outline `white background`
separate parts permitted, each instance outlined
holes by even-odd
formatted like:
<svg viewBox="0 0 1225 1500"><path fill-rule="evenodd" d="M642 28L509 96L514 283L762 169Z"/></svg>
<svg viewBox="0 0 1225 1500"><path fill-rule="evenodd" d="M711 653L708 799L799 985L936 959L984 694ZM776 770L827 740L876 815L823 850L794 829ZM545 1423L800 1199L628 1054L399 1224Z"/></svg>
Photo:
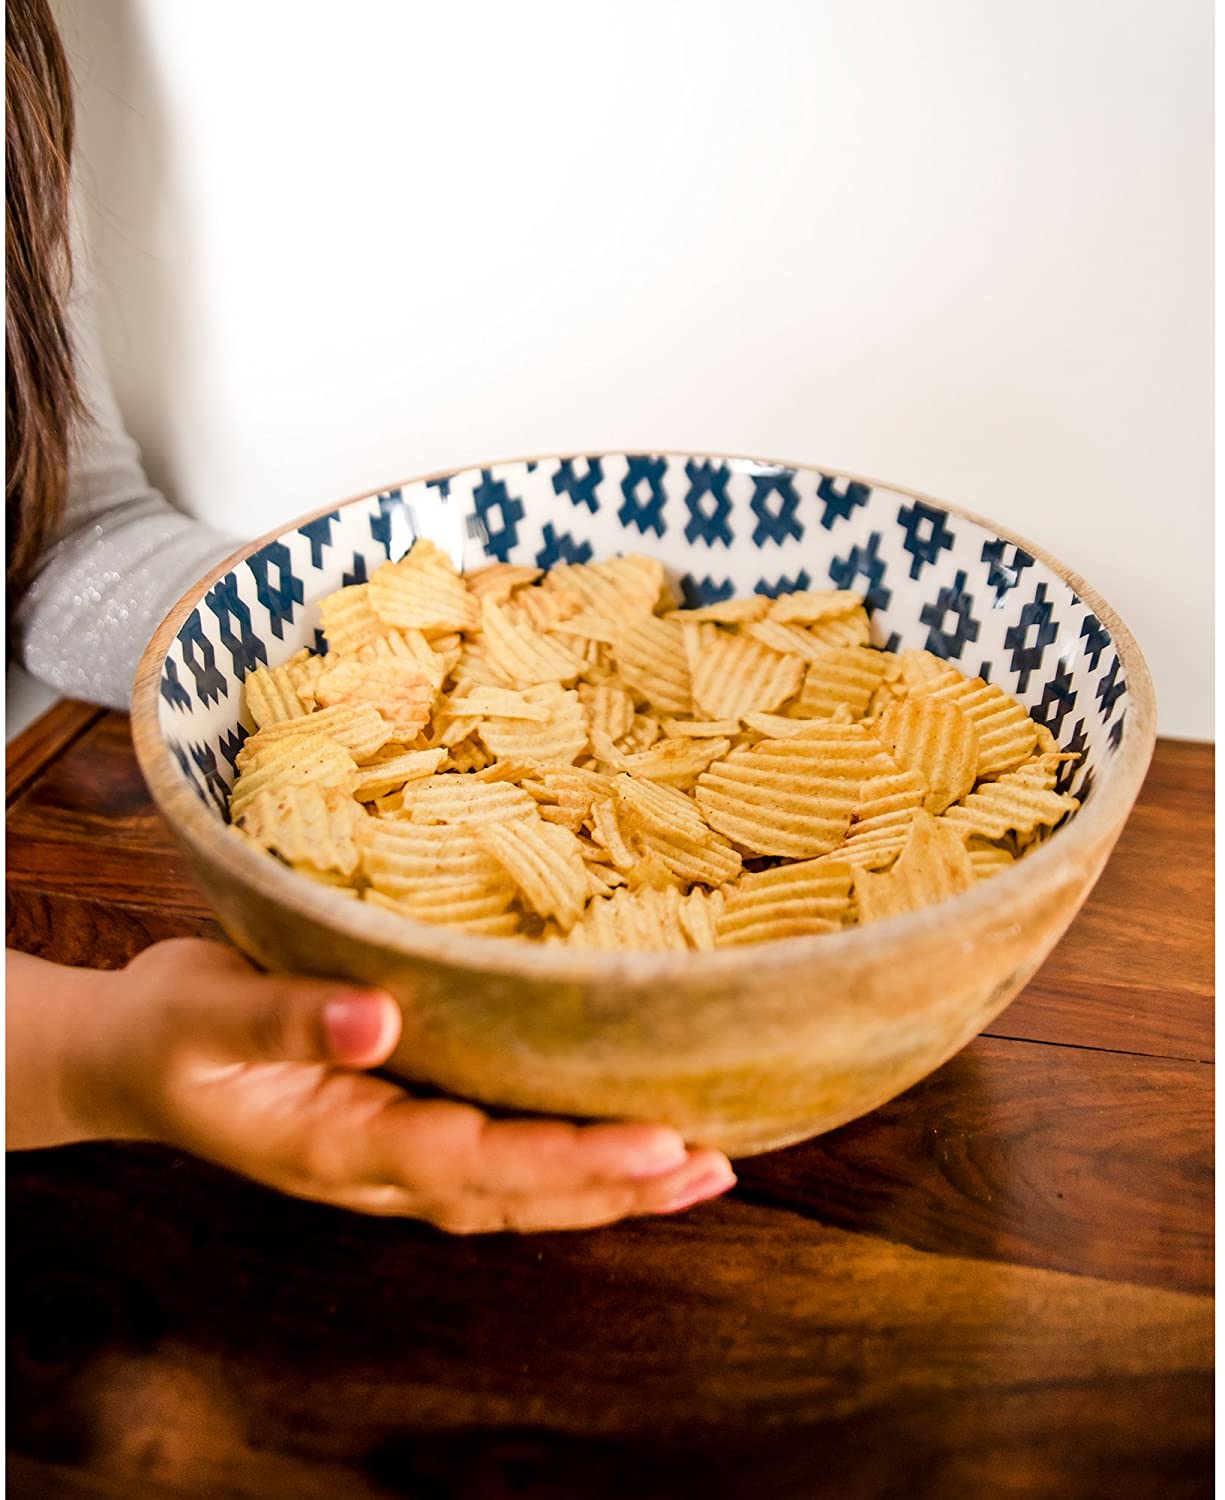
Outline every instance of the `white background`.
<svg viewBox="0 0 1225 1500"><path fill-rule="evenodd" d="M1155 673L1164 734L1212 736L1211 168L1212 8L1208 0L764 0L752 5L691 0L446 5L376 0L62 0L58 7L79 90L81 166L100 276L103 327L122 403L153 477L180 506L242 535L255 534L310 508L420 471L501 456L619 446L723 450L809 461L908 484L984 513L1045 545L1098 587L1134 629Z"/></svg>

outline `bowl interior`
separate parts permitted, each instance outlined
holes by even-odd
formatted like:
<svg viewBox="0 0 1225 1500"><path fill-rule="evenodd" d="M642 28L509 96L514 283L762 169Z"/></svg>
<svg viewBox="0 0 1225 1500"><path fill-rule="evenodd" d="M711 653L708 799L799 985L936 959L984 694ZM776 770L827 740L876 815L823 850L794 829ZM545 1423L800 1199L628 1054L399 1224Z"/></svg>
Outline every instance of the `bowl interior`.
<svg viewBox="0 0 1225 1500"><path fill-rule="evenodd" d="M319 628L319 600L341 586L364 581L380 563L401 557L419 535L431 538L467 570L493 560L539 565L597 560L625 552L648 552L664 562L679 597L693 605L745 593L840 587L864 593L877 645L921 647L1003 687L1082 760L1064 769L1060 786L1087 801L1116 758L1128 735L1129 687L1116 643L1091 606L1046 562L989 524L903 491L807 467L712 456L614 453L500 463L404 484L296 523L273 540L257 543L217 581L201 589L161 666L159 713L160 733L186 781L217 820L225 820L236 756L250 728L241 708L241 682L258 664L276 665L303 647L327 649Z"/></svg>

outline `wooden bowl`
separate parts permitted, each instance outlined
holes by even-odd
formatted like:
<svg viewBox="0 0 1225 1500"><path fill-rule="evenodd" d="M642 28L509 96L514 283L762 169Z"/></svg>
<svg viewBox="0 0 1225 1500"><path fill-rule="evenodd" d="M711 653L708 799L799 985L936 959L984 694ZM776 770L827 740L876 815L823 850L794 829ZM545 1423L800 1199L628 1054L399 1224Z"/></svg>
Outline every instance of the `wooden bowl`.
<svg viewBox="0 0 1225 1500"><path fill-rule="evenodd" d="M735 1156L760 1152L828 1130L881 1104L932 1071L975 1036L1024 985L1066 929L1100 873L1136 798L1155 743L1155 708L1149 672L1128 630L1089 586L1037 547L963 511L896 488L791 464L684 454L609 454L500 463L421 479L319 512L243 548L181 598L146 651L132 706L135 744L150 789L227 934L264 968L350 978L388 987L404 1008L404 1033L390 1066L400 1074L491 1105L577 1116L662 1120ZM868 927L705 954L572 952L517 940L468 936L339 897L237 840L225 829L225 799L243 736L240 681L260 660L274 664L316 640L319 598L406 550L417 535L429 535L467 568L493 558L542 564L644 550L660 557L687 601L804 586L866 589L878 643L929 648L974 676L985 670L1083 758L1066 782L1084 805L1048 842L1014 866L952 900Z"/></svg>

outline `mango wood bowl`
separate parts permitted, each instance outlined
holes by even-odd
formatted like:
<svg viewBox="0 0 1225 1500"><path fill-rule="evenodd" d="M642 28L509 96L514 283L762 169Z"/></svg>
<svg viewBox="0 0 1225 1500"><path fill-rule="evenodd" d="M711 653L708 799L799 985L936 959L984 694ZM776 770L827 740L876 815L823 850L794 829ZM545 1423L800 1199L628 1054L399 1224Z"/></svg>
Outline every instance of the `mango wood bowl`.
<svg viewBox="0 0 1225 1500"><path fill-rule="evenodd" d="M955 1054L1009 1003L1062 935L1097 879L1136 798L1155 743L1155 706L1147 667L1128 630L1094 590L1040 549L989 522L905 490L808 467L705 454L608 454L499 463L414 480L313 514L241 549L180 599L148 648L137 680L132 723L142 770L200 885L232 940L264 968L357 979L388 987L404 1008L405 1030L390 1066L400 1074L491 1105L576 1116L657 1119L676 1124L689 1139L745 1156L826 1131L892 1098ZM925 648L1001 685L1081 758L1062 783L1082 799L1081 811L1033 854L972 890L916 913L834 935L795 938L707 954L572 952L515 939L467 936L337 896L226 833L226 798L247 726L239 699L247 671L318 646L319 599L406 551L417 536L429 536L466 569L494 559L545 566L638 550L661 558L679 595L691 605L744 592L839 586L866 593L876 643Z"/></svg>

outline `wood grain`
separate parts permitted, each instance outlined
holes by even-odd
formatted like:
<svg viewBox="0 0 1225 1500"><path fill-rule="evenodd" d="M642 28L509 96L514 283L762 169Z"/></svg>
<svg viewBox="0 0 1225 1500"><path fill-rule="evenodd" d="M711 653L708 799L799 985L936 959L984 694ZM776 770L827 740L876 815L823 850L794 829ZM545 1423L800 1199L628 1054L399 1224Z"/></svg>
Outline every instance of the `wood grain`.
<svg viewBox="0 0 1225 1500"><path fill-rule="evenodd" d="M10 805L20 797L43 770L75 740L80 737L103 716L105 710L72 700L60 700L6 746L6 806Z"/></svg>
<svg viewBox="0 0 1225 1500"><path fill-rule="evenodd" d="M784 1497L839 1496L1194 1497L1212 1493L1212 1300L1211 1007L1211 750L1161 742L1139 805L1096 892L1044 969L987 1035L889 1106L817 1140L743 1163L733 1196L685 1215L584 1234L451 1240L421 1225L362 1218L287 1199L156 1146L93 1146L9 1157L9 1487L20 1496L456 1497ZM63 962L115 967L160 937L217 931L142 786L122 717L111 715L63 729L34 726L42 751L16 746L26 789L9 810L9 941Z"/></svg>

